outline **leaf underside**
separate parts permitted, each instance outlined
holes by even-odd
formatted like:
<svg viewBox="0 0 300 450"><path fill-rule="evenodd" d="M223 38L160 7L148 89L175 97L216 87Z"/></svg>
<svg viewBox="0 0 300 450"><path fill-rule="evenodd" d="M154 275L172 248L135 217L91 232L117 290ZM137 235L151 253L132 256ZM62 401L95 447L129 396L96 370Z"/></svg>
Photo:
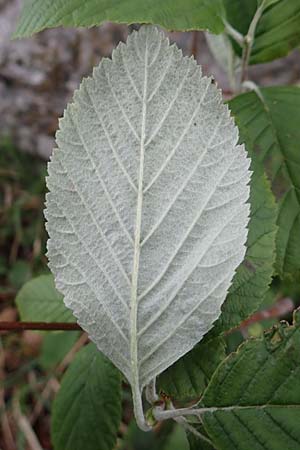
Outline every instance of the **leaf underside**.
<svg viewBox="0 0 300 450"><path fill-rule="evenodd" d="M132 385L134 397L138 397L146 384L192 348L212 326L218 316L236 268L244 258L249 206L246 202L249 195L249 164L244 147L237 144L238 133L220 93L207 77L202 77L201 70L192 58L187 58L154 27L146 26L135 32L113 52L112 60L104 59L94 71L93 77L85 80L66 111L57 136L58 149L54 151L49 168L46 218L49 235L48 247L50 266L55 276L57 288L63 293L66 305L72 309L79 322L99 348L124 374Z"/></svg>

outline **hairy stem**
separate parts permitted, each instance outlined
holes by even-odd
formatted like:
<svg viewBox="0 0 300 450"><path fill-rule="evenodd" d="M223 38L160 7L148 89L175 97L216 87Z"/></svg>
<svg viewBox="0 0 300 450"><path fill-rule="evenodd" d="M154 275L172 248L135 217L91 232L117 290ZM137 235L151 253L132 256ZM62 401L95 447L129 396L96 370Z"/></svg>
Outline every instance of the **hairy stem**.
<svg viewBox="0 0 300 450"><path fill-rule="evenodd" d="M242 61L242 66L240 84L242 87L242 83L247 79L248 73L248 67L254 41L256 29L259 21L263 13L266 4L266 0L263 0L259 7L257 9L250 24L247 34L244 38L243 48Z"/></svg>
<svg viewBox="0 0 300 450"><path fill-rule="evenodd" d="M153 428L147 424L144 414L142 400L142 393L139 389L139 386L135 383L132 387L132 395L134 408L134 412L137 424L142 431L149 431Z"/></svg>
<svg viewBox="0 0 300 450"><path fill-rule="evenodd" d="M184 429L194 435L198 438L201 439L211 445L213 445L212 441L200 432L193 426L187 422L187 420L183 417L178 417L173 419L175 421L181 425Z"/></svg>
<svg viewBox="0 0 300 450"><path fill-rule="evenodd" d="M240 47L243 47L244 43L244 36L234 28L225 20L224 19L225 31L229 37L230 36L235 42L237 42Z"/></svg>
<svg viewBox="0 0 300 450"><path fill-rule="evenodd" d="M146 387L146 397L147 401L151 404L153 404L158 401L159 401L159 397L156 391L156 379L154 378Z"/></svg>
<svg viewBox="0 0 300 450"><path fill-rule="evenodd" d="M157 421L161 421L170 419L174 419L180 417L189 416L193 415L198 417L202 414L209 411L215 410L215 408L185 408L173 409L163 410L159 407L157 407L153 409L153 414L155 418Z"/></svg>
<svg viewBox="0 0 300 450"><path fill-rule="evenodd" d="M173 420L180 424L184 429L199 438L211 445L212 445L212 441L200 432L192 425L188 422L186 418L182 416L179 417L174 417ZM174 412L175 408L174 405L170 400L168 403L168 409L173 410Z"/></svg>
<svg viewBox="0 0 300 450"><path fill-rule="evenodd" d="M190 416L195 416L201 419L201 416L206 413L213 413L219 411L225 411L248 410L254 408L263 410L272 406L276 407L276 405L269 404L262 405L250 405L244 406L238 405L219 407L212 407L194 408L196 407L163 410L162 408L158 407L153 408L153 415L157 421L161 421L170 419L174 419L179 417Z"/></svg>

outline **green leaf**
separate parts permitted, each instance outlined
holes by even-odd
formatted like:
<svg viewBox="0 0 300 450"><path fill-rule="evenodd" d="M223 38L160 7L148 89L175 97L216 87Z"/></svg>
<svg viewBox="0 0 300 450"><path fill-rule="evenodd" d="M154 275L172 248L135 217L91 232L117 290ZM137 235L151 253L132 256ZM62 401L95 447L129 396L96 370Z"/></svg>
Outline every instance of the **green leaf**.
<svg viewBox="0 0 300 450"><path fill-rule="evenodd" d="M237 270L225 302L222 306L222 313L211 332L215 335L235 327L257 310L261 305L270 284L274 270L273 266L275 261L275 243L277 228L276 223L277 211L273 195L266 177L262 174L262 170L259 166L252 163L253 175L252 173L250 200L251 208L247 246L247 252L244 260Z"/></svg>
<svg viewBox="0 0 300 450"><path fill-rule="evenodd" d="M9 281L14 287L18 289L31 278L31 269L29 264L25 261L21 260L17 260L12 266L10 269L8 276Z"/></svg>
<svg viewBox="0 0 300 450"><path fill-rule="evenodd" d="M251 56L250 63L254 64L271 61L286 55L300 44L300 29L299 25L300 17L300 0L282 0L274 3L268 8L266 8L258 24L253 48Z"/></svg>
<svg viewBox="0 0 300 450"><path fill-rule="evenodd" d="M117 433L121 418L121 376L119 372L96 348L94 344L89 344L79 352L65 374L58 394L54 402L52 414L52 426L51 433L55 450L110 450L114 448Z"/></svg>
<svg viewBox="0 0 300 450"><path fill-rule="evenodd" d="M163 450L189 450L189 445L186 434L184 430L181 426L177 425L176 424L173 431L171 434L168 439L166 444L163 448Z"/></svg>
<svg viewBox="0 0 300 450"><path fill-rule="evenodd" d="M266 7L259 21L256 31L255 38L250 60L250 64L264 63L286 55L300 44L300 28L299 24L300 18L300 0L282 0L278 1L272 0L268 0ZM245 36L257 8L257 0L224 0L224 3L228 22ZM235 51L241 56L241 48L234 44Z"/></svg>
<svg viewBox="0 0 300 450"><path fill-rule="evenodd" d="M209 339L205 339L198 344L195 348L169 368L158 378L158 390L162 391L173 399L180 400L186 400L197 399L203 392L216 368L225 357L225 344L222 338L218 338Z"/></svg>
<svg viewBox="0 0 300 450"><path fill-rule="evenodd" d="M253 92L240 95L230 102L230 107L240 131L240 140L245 143L251 157L259 163L264 163L266 172L272 184L272 189L278 203L278 214L277 223L279 227L276 240L277 254L276 268L280 275L293 274L299 272L300 268L299 250L300 246L300 147L300 89L296 87L275 87L262 89L257 93Z"/></svg>
<svg viewBox="0 0 300 450"><path fill-rule="evenodd" d="M137 425L135 420L132 420L129 425L126 432L125 436L120 445L120 450L164 450L169 441L170 437L174 430L175 426L175 421L165 421L161 423L159 427L146 433L140 429Z"/></svg>
<svg viewBox="0 0 300 450"><path fill-rule="evenodd" d="M87 0L83 2L76 0L27 0L24 5L20 20L14 37L24 37L47 28L62 26L77 27L84 26L88 27L108 21L120 23L151 23L159 25L167 29L176 30L207 29L215 33L221 33L224 28L222 17L224 13L222 0L166 0L162 2L158 0Z"/></svg>
<svg viewBox="0 0 300 450"><path fill-rule="evenodd" d="M16 300L21 320L24 321L51 322L75 322L75 319L71 311L64 305L62 296L56 289L54 283L53 276L49 274L50 275L42 275L26 283L17 294Z"/></svg>
<svg viewBox="0 0 300 450"><path fill-rule="evenodd" d="M190 448L190 450L215 450L215 447L214 447L208 442L200 437L199 437L192 433L188 433L188 440ZM207 437L207 434L204 429L203 425L199 423L198 425L193 424L194 429L198 432Z"/></svg>
<svg viewBox="0 0 300 450"><path fill-rule="evenodd" d="M76 342L80 335L80 331L75 331L71 332L67 331L66 332L52 333L45 333L40 354L38 361L39 365L41 365L44 370L49 370L51 369L61 362L68 352L69 352Z"/></svg>
<svg viewBox="0 0 300 450"><path fill-rule="evenodd" d="M256 0L223 0L224 5L226 14L227 21L237 30L244 35L246 35L248 31L249 26L258 6ZM238 46L237 49L240 49ZM241 56L241 49L240 53Z"/></svg>
<svg viewBox="0 0 300 450"><path fill-rule="evenodd" d="M239 348L238 352L229 356L219 367L213 377L203 397L203 405L211 410L202 415L204 426L215 446L220 450L294 450L300 448L300 339L299 311L295 316L293 327L283 323L267 333L263 338L249 340Z"/></svg>
<svg viewBox="0 0 300 450"><path fill-rule="evenodd" d="M118 449L121 450L189 450L189 447L186 434L183 428L175 423L174 421L165 421L160 423L160 426L146 433L138 428L134 419L129 425L123 441L119 444Z"/></svg>
<svg viewBox="0 0 300 450"><path fill-rule="evenodd" d="M266 8L278 2L278 1L282 1L280 0L258 0L258 5L261 5L264 1L264 7Z"/></svg>

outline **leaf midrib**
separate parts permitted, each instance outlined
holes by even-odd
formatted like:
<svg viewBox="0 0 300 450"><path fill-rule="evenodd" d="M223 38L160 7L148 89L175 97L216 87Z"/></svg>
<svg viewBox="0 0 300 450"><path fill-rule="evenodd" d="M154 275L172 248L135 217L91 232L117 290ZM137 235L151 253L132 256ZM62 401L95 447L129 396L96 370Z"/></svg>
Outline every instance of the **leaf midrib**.
<svg viewBox="0 0 300 450"><path fill-rule="evenodd" d="M138 280L141 244L141 231L142 219L143 195L144 185L143 187L144 169L145 140L147 105L147 93L148 71L148 36L146 36L145 48L144 75L144 79L142 103L141 133L140 138L140 159L138 183L137 203L136 210L136 222L134 236L134 251L132 275L131 288L131 301L130 324L130 344L132 388L135 407L141 406L141 414L143 410L142 408L139 377L138 358L137 327L138 299Z"/></svg>
<svg viewBox="0 0 300 450"><path fill-rule="evenodd" d="M276 409L283 408L288 408L295 409L300 408L300 403L298 404L271 404L265 403L267 404L259 405L244 405L246 406L238 405L233 405L221 407L213 407L201 408L199 414L213 413L221 411L228 412L229 412L237 410L258 409L262 409L272 408Z"/></svg>

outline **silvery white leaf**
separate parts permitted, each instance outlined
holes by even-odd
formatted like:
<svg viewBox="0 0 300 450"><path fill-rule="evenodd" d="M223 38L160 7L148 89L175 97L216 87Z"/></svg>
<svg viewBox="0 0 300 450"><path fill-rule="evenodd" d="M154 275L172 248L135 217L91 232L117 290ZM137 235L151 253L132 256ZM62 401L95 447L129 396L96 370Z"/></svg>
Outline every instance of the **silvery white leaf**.
<svg viewBox="0 0 300 450"><path fill-rule="evenodd" d="M240 70L241 64L241 60L234 52L232 45L228 36L224 33L217 35L207 32L206 31L205 35L208 46L211 52L220 66L220 67L224 69L228 72L231 65L234 70Z"/></svg>
<svg viewBox="0 0 300 450"><path fill-rule="evenodd" d="M130 35L126 45L121 43L113 53L112 60L103 59L90 78L84 80L60 123L56 149L49 164L47 207L48 251L51 269L54 273L57 287L63 293L66 305L72 309L79 322L99 348L126 376L132 387L136 415L140 426L144 428L141 393L144 386L193 347L211 327L218 316L236 268L244 258L249 208L246 203L249 193L249 164L244 147L237 144L238 133L220 93L209 78L204 77L193 59L185 57L155 27L145 26Z"/></svg>
<svg viewBox="0 0 300 450"><path fill-rule="evenodd" d="M206 32L205 35L208 46L212 54L221 68L226 71L228 76L231 87L234 91L236 88L237 78L240 73L242 63L240 58L236 54L234 50L231 42L228 36L224 33L217 35Z"/></svg>

